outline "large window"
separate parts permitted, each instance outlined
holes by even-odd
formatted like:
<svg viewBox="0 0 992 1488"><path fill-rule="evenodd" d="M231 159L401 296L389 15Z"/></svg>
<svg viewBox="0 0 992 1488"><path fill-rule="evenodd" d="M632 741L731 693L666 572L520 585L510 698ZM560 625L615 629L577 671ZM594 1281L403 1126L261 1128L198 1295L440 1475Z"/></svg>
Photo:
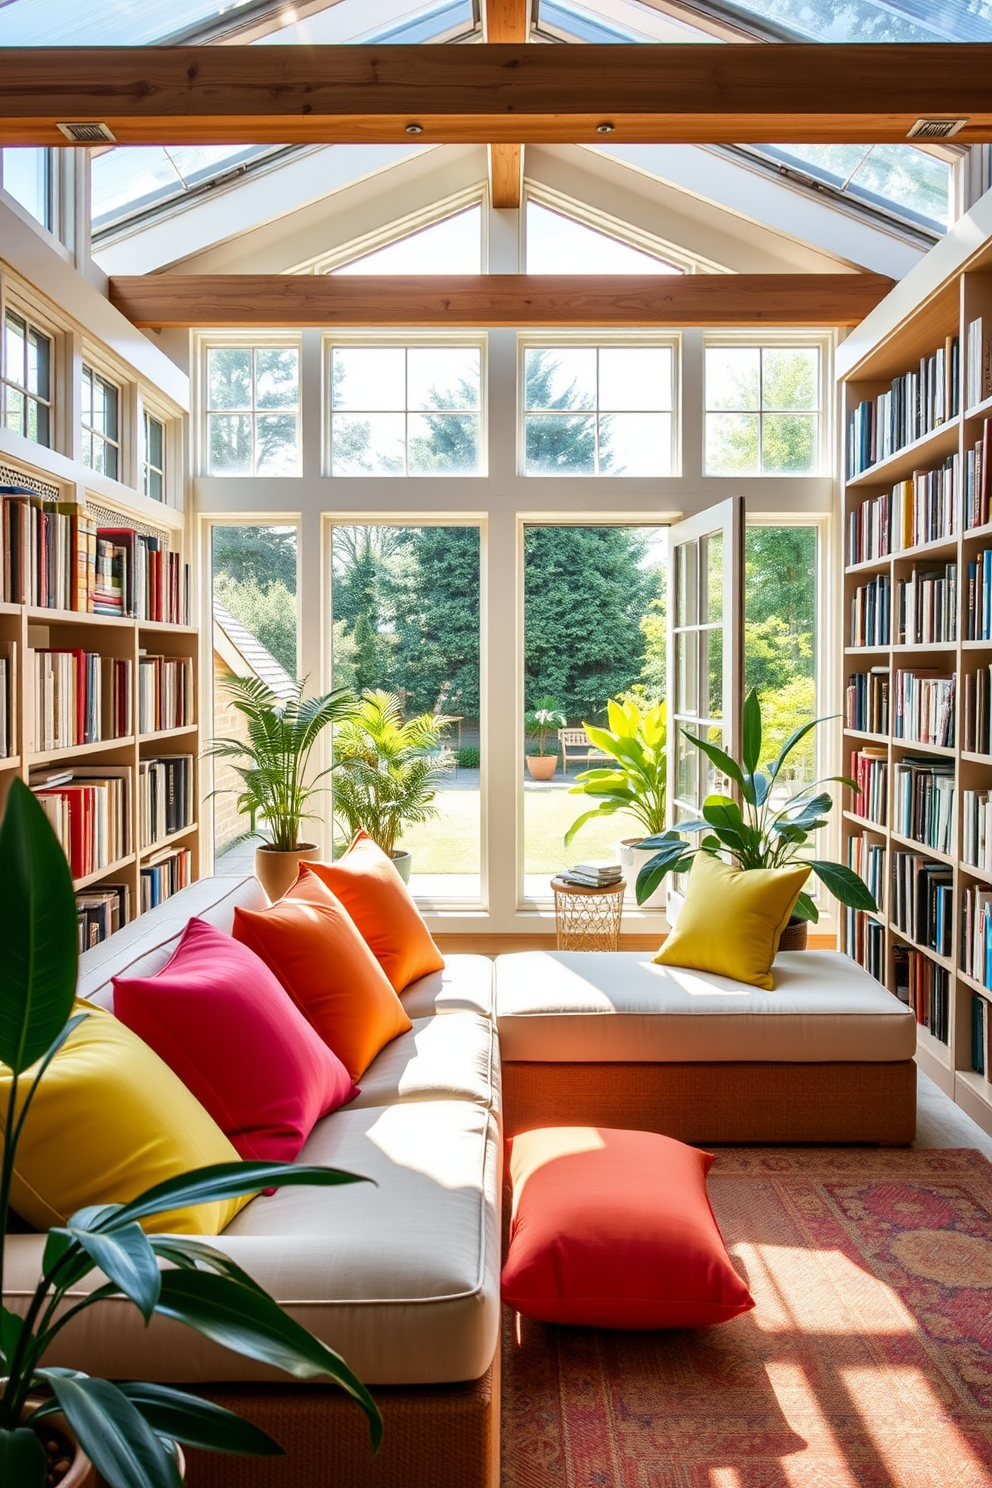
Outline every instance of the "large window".
<svg viewBox="0 0 992 1488"><path fill-rule="evenodd" d="M714 476L809 475L818 474L822 399L820 353L817 346L785 345L779 346L709 345L705 349L705 472Z"/></svg>
<svg viewBox="0 0 992 1488"><path fill-rule="evenodd" d="M206 352L206 474L213 476L296 476L299 472L299 351L295 346L210 346Z"/></svg>
<svg viewBox="0 0 992 1488"><path fill-rule="evenodd" d="M120 389L84 362L82 370L81 397L82 462L90 468L113 479L118 479L120 471Z"/></svg>
<svg viewBox="0 0 992 1488"><path fill-rule="evenodd" d="M31 323L25 316L9 308L5 311L2 370L2 422L5 427L41 445L49 446L51 442L52 388L52 339Z"/></svg>
<svg viewBox="0 0 992 1488"><path fill-rule="evenodd" d="M442 346L336 345L331 348L330 470L333 476L438 476L479 474L482 464L482 347L476 344Z"/></svg>
<svg viewBox="0 0 992 1488"><path fill-rule="evenodd" d="M560 274L567 264L567 272L587 274L678 274L684 272L683 267L634 246L534 200L528 200L526 207L526 263L528 273Z"/></svg>
<svg viewBox="0 0 992 1488"><path fill-rule="evenodd" d="M334 273L346 275L383 274L478 274L482 272L482 208L477 204L417 230L329 270ZM318 266L317 272L329 271Z"/></svg>
<svg viewBox="0 0 992 1488"><path fill-rule="evenodd" d="M763 759L772 759L792 731L817 715L816 688L816 644L818 609L818 531L817 526L748 524L745 539L745 621L744 638L745 689L757 688L761 704L764 734ZM816 780L816 730L789 755L786 778L777 783L780 790Z"/></svg>
<svg viewBox="0 0 992 1488"><path fill-rule="evenodd" d="M567 345L526 345L523 352L524 471L529 476L669 476L673 470L674 351L671 345L591 346Z"/></svg>

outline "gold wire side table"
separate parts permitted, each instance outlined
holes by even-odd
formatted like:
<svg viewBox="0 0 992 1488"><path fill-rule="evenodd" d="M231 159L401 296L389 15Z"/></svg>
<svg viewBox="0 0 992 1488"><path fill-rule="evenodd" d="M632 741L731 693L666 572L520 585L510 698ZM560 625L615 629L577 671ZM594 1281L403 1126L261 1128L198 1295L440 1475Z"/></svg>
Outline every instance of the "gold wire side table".
<svg viewBox="0 0 992 1488"><path fill-rule="evenodd" d="M557 949L582 951L603 950L615 951L619 949L622 910L625 888L625 881L601 887L582 886L568 883L556 877L550 881L554 896Z"/></svg>

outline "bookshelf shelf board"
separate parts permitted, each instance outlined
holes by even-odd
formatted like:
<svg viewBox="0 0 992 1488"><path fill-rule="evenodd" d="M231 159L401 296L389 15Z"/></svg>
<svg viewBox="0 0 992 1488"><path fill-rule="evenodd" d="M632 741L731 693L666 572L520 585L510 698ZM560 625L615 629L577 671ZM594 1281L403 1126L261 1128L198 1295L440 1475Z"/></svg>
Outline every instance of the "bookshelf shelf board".
<svg viewBox="0 0 992 1488"><path fill-rule="evenodd" d="M955 1073L955 1079L967 1087L970 1092L987 1106L992 1107L992 1084L985 1075L982 1075L971 1069L957 1069Z"/></svg>
<svg viewBox="0 0 992 1488"><path fill-rule="evenodd" d="M0 615L9 616L19 616L21 612L22 606L7 602L0 602Z"/></svg>
<svg viewBox="0 0 992 1488"><path fill-rule="evenodd" d="M886 569L890 566L892 555L888 554L881 557L866 559L854 564L846 565L845 573L851 575L861 575Z"/></svg>
<svg viewBox="0 0 992 1488"><path fill-rule="evenodd" d="M954 857L909 837L903 835L893 830L890 834L891 841L903 848L914 850L926 856L951 866L957 861Z"/></svg>
<svg viewBox="0 0 992 1488"><path fill-rule="evenodd" d="M845 737L886 745L889 741L889 735L877 734L845 727L844 731Z"/></svg>
<svg viewBox="0 0 992 1488"><path fill-rule="evenodd" d="M859 489L865 486L890 484L909 476L924 462L928 463L956 450L958 446L960 419L956 416L949 421L939 425L932 431L880 461L846 482L849 489Z"/></svg>
<svg viewBox="0 0 992 1488"><path fill-rule="evenodd" d="M918 1024L917 1029L917 1047L922 1049L932 1058L949 1070L953 1069L949 1046L933 1036L925 1026Z"/></svg>
<svg viewBox="0 0 992 1488"><path fill-rule="evenodd" d="M956 975L956 969L951 958L943 955L931 947L915 942L908 933L900 929L894 922L890 921L889 925L890 933L911 949L918 951L943 968L951 975Z"/></svg>
<svg viewBox="0 0 992 1488"><path fill-rule="evenodd" d="M892 653L899 656L920 655L925 655L935 652L951 654L956 652L958 643L954 641L943 641L945 642L921 643L899 643L891 647Z"/></svg>
<svg viewBox="0 0 992 1488"><path fill-rule="evenodd" d="M988 651L992 643L988 640L963 640L961 643L962 650L969 651Z"/></svg>
<svg viewBox="0 0 992 1488"><path fill-rule="evenodd" d="M992 538L992 521L980 525L964 529L962 536L965 542L972 540L980 540Z"/></svg>
<svg viewBox="0 0 992 1488"><path fill-rule="evenodd" d="M88 612L31 606L26 608L28 621L36 623L54 624L89 625L104 628L133 630L135 623L134 618L101 615Z"/></svg>
<svg viewBox="0 0 992 1488"><path fill-rule="evenodd" d="M844 654L852 657L863 656L867 657L874 656L884 656L888 655L891 648L887 645L881 646L853 646L846 646Z"/></svg>
<svg viewBox="0 0 992 1488"><path fill-rule="evenodd" d="M197 732L198 725L190 724L176 728L143 733L138 736L139 743L143 745L186 735Z"/></svg>
<svg viewBox="0 0 992 1488"><path fill-rule="evenodd" d="M980 982L969 974L960 969L957 974L961 982L970 990L979 993L988 999L992 999L992 989L986 987Z"/></svg>
<svg viewBox="0 0 992 1488"><path fill-rule="evenodd" d="M980 753L968 751L962 751L960 756L962 761L992 767L992 756Z"/></svg>
<svg viewBox="0 0 992 1488"><path fill-rule="evenodd" d="M948 758L956 758L956 749L952 746L939 746L922 742L893 737L891 741L893 749L905 750L910 753L922 752Z"/></svg>
<svg viewBox="0 0 992 1488"><path fill-rule="evenodd" d="M135 854L131 853L92 873L81 878L73 880L73 887L76 892L113 874L118 873L135 862Z"/></svg>
<svg viewBox="0 0 992 1488"><path fill-rule="evenodd" d="M198 830L198 823L194 823L168 834L148 847L141 848L139 856L142 860L147 859L150 855L155 854L168 848L181 839L193 833Z"/></svg>
<svg viewBox="0 0 992 1488"><path fill-rule="evenodd" d="M892 555L893 559L897 561L913 561L920 558L932 558L944 555L954 556L957 551L957 536L952 534L909 547L897 549Z"/></svg>
<svg viewBox="0 0 992 1488"><path fill-rule="evenodd" d="M966 876L973 877L987 883L992 884L992 871L982 868L977 865L967 863L962 859L960 865L961 872Z"/></svg>
<svg viewBox="0 0 992 1488"><path fill-rule="evenodd" d="M158 633L178 634L189 636L195 636L198 632L195 626L173 624L165 621L153 621L145 619L130 622L136 623L140 631L146 631Z"/></svg>
<svg viewBox="0 0 992 1488"><path fill-rule="evenodd" d="M861 828L866 828L883 837L889 837L889 830L887 826L869 820L848 809L844 809L841 817Z"/></svg>
<svg viewBox="0 0 992 1488"><path fill-rule="evenodd" d="M0 771L19 769L21 765L21 758L18 754L0 758Z"/></svg>
<svg viewBox="0 0 992 1488"><path fill-rule="evenodd" d="M965 419L970 419L982 417L992 411L992 395L966 409L964 415Z"/></svg>
<svg viewBox="0 0 992 1488"><path fill-rule="evenodd" d="M76 758L98 755L134 746L135 740L134 734L118 738L100 741L86 745L76 745L52 750L28 753L27 758L30 766L51 762L64 761L70 764Z"/></svg>

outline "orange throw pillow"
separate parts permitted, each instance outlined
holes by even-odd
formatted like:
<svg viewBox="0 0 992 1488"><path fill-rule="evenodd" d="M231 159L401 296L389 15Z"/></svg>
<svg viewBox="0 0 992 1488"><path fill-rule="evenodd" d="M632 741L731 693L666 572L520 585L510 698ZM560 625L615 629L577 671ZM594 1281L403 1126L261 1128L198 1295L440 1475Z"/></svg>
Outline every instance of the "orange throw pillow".
<svg viewBox="0 0 992 1488"><path fill-rule="evenodd" d="M420 978L444 968L444 961L409 891L391 860L363 830L357 834L345 855L334 863L312 863L311 869L342 903L398 993Z"/></svg>
<svg viewBox="0 0 992 1488"><path fill-rule="evenodd" d="M316 1031L342 1062L354 1081L359 1078L386 1043L413 1027L389 981L345 909L325 885L303 864L297 881L283 898L262 911L236 908L232 936L255 952L270 968Z"/></svg>

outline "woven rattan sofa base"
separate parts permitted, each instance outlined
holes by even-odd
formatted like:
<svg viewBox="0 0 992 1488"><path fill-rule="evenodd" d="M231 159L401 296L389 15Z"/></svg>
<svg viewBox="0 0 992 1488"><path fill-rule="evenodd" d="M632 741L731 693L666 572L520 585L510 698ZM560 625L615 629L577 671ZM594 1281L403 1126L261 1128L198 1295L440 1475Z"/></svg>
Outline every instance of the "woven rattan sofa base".
<svg viewBox="0 0 992 1488"><path fill-rule="evenodd" d="M504 1129L507 1136L544 1126L580 1124L655 1131L692 1143L852 1143L907 1145L914 1139L916 1124L916 1066L912 1060L889 1062L837 1063L654 1063L504 1062L502 1066Z"/></svg>
<svg viewBox="0 0 992 1488"><path fill-rule="evenodd" d="M189 1451L186 1488L499 1488L499 1354L480 1381L446 1386L372 1388L372 1392L382 1412L385 1426L383 1446L376 1458L371 1456L366 1417L341 1391L325 1386L201 1386L199 1392L259 1424L286 1448L285 1457L254 1459Z"/></svg>

